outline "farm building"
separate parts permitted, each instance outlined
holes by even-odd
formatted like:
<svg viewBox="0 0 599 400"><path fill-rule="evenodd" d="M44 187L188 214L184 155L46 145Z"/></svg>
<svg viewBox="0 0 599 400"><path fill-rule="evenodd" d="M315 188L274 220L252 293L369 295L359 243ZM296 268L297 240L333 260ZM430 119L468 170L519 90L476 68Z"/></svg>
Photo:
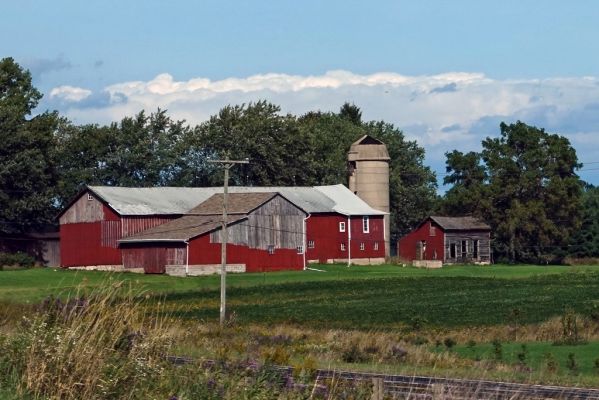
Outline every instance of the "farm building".
<svg viewBox="0 0 599 400"><path fill-rule="evenodd" d="M476 263L487 264L491 262L490 239L491 228L483 222L473 217L452 217L430 216L421 223L411 232L398 241L398 254L400 259L410 262L417 260L438 260L444 264L461 263Z"/></svg>
<svg viewBox="0 0 599 400"><path fill-rule="evenodd" d="M133 188L91 186L80 192L59 216L61 241L61 265L65 267L91 267L101 269L128 269L153 273L161 273L169 269L197 273L211 272L220 261L220 241L222 198L222 188ZM231 209L228 224L229 241L228 268L240 271L257 271L281 269L301 269L311 262L347 262L365 264L384 262L385 253L384 244L388 233L385 229L384 218L386 213L372 208L343 185L309 187L229 187Z"/></svg>
<svg viewBox="0 0 599 400"><path fill-rule="evenodd" d="M43 265L53 267L60 265L60 255L59 234L54 226L46 226L35 231L31 231L24 233L17 233L0 236L0 252L11 253L22 252L32 256L39 265Z"/></svg>

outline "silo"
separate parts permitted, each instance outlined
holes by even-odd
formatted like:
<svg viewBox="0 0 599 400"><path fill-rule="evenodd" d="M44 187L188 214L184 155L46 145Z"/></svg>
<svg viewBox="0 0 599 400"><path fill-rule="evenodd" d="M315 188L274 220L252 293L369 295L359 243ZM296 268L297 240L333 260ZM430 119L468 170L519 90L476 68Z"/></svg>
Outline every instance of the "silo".
<svg viewBox="0 0 599 400"><path fill-rule="evenodd" d="M349 179L349 189L373 208L380 211L390 213L389 184L389 164L390 158L385 144L369 135L365 135L351 145L348 155ZM389 239L390 235L390 217L388 213L385 217L385 253L387 257L390 255Z"/></svg>

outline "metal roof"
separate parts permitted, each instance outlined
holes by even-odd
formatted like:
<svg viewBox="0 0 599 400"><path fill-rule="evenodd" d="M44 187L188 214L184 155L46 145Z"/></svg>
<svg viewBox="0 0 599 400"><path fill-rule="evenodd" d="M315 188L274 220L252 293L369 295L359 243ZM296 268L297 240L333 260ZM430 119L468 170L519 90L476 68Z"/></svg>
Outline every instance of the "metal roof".
<svg viewBox="0 0 599 400"><path fill-rule="evenodd" d="M205 201L213 195L223 191L222 187L187 188L179 187L136 188L124 187L89 186L89 189L103 200L120 215L157 215L184 214ZM229 187L230 193L257 193L261 192L278 193L307 213L326 213L335 212L347 215L383 215L387 213L372 208L343 185L338 185L307 187Z"/></svg>

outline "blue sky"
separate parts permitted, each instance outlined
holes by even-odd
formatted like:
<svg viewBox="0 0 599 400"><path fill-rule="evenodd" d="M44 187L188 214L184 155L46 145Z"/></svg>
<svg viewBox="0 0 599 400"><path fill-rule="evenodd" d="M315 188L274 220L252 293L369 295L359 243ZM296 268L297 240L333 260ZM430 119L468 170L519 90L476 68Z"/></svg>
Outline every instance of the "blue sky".
<svg viewBox="0 0 599 400"><path fill-rule="evenodd" d="M21 1L3 1L0 17L0 57L10 56L32 71L35 84L46 95L41 107L57 109L77 123L105 123L144 109L166 108L174 116L198 124L226 104L265 99L281 105L283 112L303 113L309 110L337 110L345 100L361 106L365 119L382 119L394 123L427 149L427 161L436 172L444 169L444 153L453 149L478 150L482 137L498 135L498 122L521 120L569 137L583 162L599 162L599 1L579 0L575 2L553 1L353 1L61 1ZM599 185L599 174L589 163L581 173L582 178Z"/></svg>

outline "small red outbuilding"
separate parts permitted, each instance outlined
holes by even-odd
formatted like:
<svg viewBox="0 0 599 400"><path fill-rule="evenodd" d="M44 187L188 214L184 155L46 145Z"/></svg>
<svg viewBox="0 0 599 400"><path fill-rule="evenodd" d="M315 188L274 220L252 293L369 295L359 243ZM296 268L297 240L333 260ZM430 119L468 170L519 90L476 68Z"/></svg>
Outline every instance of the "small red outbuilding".
<svg viewBox="0 0 599 400"><path fill-rule="evenodd" d="M490 239L491 227L485 223L473 217L452 217L430 216L423 221L411 232L400 239L398 243L398 255L401 260L408 262L416 260L438 260L445 264L464 263L474 263L487 264L491 262Z"/></svg>

